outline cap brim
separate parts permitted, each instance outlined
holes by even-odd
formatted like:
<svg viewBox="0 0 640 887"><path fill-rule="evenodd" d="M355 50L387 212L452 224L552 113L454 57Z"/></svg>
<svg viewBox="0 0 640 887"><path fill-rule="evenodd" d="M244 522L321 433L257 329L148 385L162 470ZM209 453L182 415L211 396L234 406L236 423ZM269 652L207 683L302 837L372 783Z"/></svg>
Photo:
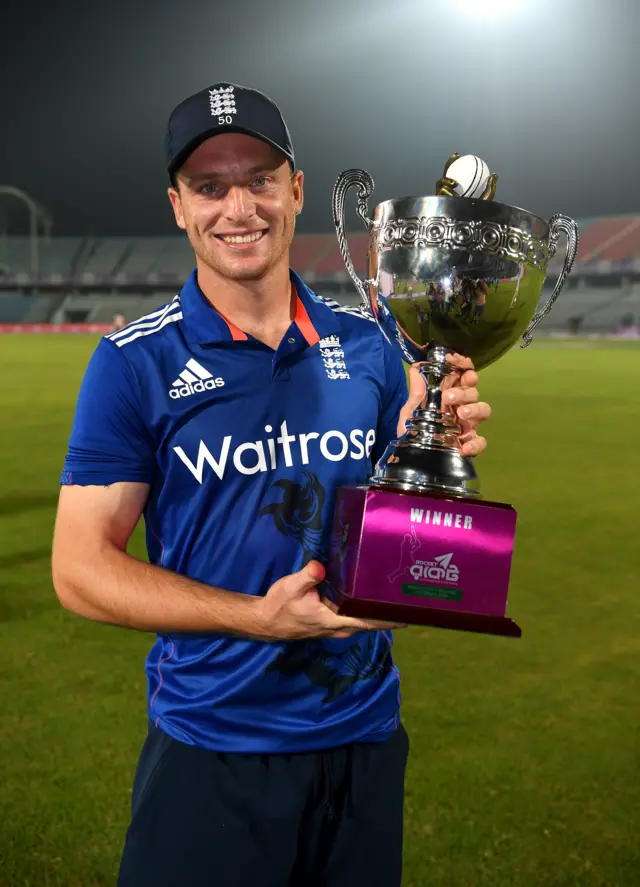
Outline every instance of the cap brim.
<svg viewBox="0 0 640 887"><path fill-rule="evenodd" d="M175 157L172 164L168 168L168 174L172 179L186 161L189 156L205 141L209 138L231 132L241 133L252 137L262 141L269 145L279 152L282 156L293 164L295 163L293 154L288 153L278 144L261 133L240 126L228 125L222 130L218 127L200 134L189 142Z"/></svg>

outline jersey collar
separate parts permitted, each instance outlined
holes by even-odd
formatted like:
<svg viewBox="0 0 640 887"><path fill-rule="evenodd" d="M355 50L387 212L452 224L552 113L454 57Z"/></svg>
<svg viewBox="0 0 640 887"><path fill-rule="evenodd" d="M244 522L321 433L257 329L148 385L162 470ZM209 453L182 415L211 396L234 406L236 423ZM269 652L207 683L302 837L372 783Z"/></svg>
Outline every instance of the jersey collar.
<svg viewBox="0 0 640 887"><path fill-rule="evenodd" d="M250 337L235 326L209 303L202 292L197 281L197 273L194 269L181 291L180 298L186 336L191 345L205 345L221 342L235 342L248 341ZM337 332L340 327L339 319L334 310L309 289L294 271L290 270L291 283L296 293L296 311L292 326L295 326L300 334L302 344L311 347L321 339Z"/></svg>

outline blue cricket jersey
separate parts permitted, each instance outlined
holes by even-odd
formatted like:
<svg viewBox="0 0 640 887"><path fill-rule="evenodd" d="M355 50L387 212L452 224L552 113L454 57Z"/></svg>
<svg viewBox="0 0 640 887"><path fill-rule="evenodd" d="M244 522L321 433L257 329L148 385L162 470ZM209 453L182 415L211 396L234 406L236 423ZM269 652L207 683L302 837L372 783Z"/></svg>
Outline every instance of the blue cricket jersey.
<svg viewBox="0 0 640 887"><path fill-rule="evenodd" d="M80 391L61 484L100 485L131 481L150 484L150 494L144 515L149 562L196 580L242 594L264 595L275 581L302 568L310 559L327 560L336 488L368 482L373 465L396 434L399 413L408 395L404 367L373 321L314 293L291 271L297 306L294 320L276 351L234 327L203 297L195 270L181 291L169 304L101 340L91 358ZM354 741L383 741L398 727L399 676L392 658L390 632L364 632L347 639L262 642L222 634L159 634L147 658L148 715L159 728L178 740L218 751L252 753L290 753L329 748Z"/></svg>

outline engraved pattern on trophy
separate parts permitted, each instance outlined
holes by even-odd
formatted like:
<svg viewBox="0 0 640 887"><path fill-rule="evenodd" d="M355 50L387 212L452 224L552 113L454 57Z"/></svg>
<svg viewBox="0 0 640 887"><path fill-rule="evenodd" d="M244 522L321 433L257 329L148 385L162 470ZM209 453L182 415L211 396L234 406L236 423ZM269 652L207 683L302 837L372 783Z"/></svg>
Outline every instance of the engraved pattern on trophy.
<svg viewBox="0 0 640 887"><path fill-rule="evenodd" d="M420 248L439 247L444 250L462 248L481 250L489 254L493 252L518 263L529 263L535 267L545 269L549 255L549 248L541 241L516 228L503 224L470 220L453 220L441 217L420 217L422 218L399 219L391 221L377 229L375 245L380 251L402 247L412 246Z"/></svg>

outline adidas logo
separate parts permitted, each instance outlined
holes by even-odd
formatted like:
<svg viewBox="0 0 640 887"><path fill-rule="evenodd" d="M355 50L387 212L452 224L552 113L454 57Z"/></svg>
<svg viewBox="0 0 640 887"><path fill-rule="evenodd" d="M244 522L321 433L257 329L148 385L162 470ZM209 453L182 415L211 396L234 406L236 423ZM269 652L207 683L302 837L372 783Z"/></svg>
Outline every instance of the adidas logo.
<svg viewBox="0 0 640 887"><path fill-rule="evenodd" d="M169 396L173 399L177 399L221 387L225 384L222 378L213 378L212 374L192 358L186 364L185 369L181 372L176 380L172 383L172 387L169 392Z"/></svg>

